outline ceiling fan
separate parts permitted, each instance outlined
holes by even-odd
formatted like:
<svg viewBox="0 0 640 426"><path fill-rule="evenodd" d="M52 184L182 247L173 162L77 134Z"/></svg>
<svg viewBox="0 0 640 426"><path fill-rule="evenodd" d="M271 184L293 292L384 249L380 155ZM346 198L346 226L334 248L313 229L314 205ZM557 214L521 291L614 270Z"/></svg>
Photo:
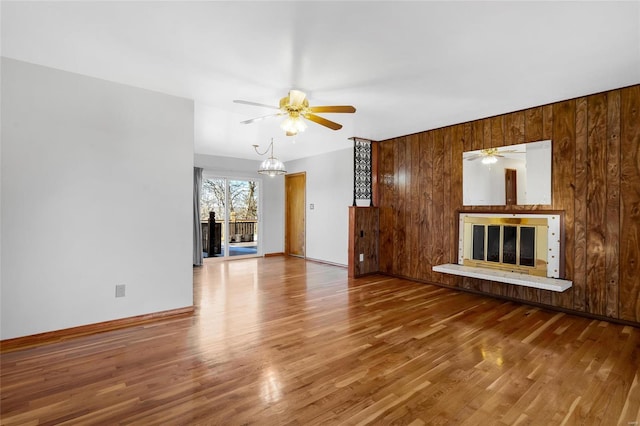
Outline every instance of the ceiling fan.
<svg viewBox="0 0 640 426"><path fill-rule="evenodd" d="M524 153L523 151L519 151L514 149L508 150L500 150L497 148L486 148L488 149L483 149L478 153L465 157L466 160L471 161L479 159L482 159L483 164L493 164L497 162L499 157L503 158L505 153Z"/></svg>
<svg viewBox="0 0 640 426"><path fill-rule="evenodd" d="M281 125L287 136L293 136L306 129L307 125L301 118L304 118L334 130L339 130L343 125L324 118L315 113L353 113L357 110L352 106L310 106L305 93L298 90L290 90L287 96L280 99L279 106L270 105L241 100L233 100L234 103L244 104L280 110L276 113L240 122L243 124L248 124L268 118L282 116L287 116Z"/></svg>

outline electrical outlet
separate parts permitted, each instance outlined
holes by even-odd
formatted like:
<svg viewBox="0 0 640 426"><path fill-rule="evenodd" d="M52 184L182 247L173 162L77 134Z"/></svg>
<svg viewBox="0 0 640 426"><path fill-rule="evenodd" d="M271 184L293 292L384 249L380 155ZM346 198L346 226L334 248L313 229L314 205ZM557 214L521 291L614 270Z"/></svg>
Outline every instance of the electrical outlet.
<svg viewBox="0 0 640 426"><path fill-rule="evenodd" d="M315 206L312 202L309 206L310 210L314 210Z"/></svg>
<svg viewBox="0 0 640 426"><path fill-rule="evenodd" d="M125 297L125 292L126 286L123 284L119 285L116 285L115 288L115 297Z"/></svg>
<svg viewBox="0 0 640 426"><path fill-rule="evenodd" d="M360 253L359 257L359 261L362 262L364 261L364 254L362 253Z"/></svg>

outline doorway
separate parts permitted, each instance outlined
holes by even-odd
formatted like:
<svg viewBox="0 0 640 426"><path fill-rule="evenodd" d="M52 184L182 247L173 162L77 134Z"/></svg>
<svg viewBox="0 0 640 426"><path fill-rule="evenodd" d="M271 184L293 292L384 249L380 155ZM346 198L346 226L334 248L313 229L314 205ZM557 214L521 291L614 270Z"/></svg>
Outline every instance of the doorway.
<svg viewBox="0 0 640 426"><path fill-rule="evenodd" d="M285 254L292 256L305 257L305 233L306 229L305 222L306 186L306 172L285 175Z"/></svg>
<svg viewBox="0 0 640 426"><path fill-rule="evenodd" d="M514 205L518 204L517 197L517 169L505 169L505 197L506 205Z"/></svg>
<svg viewBox="0 0 640 426"><path fill-rule="evenodd" d="M231 258L256 256L260 254L260 198L260 181L255 179L249 179L207 176L205 171L201 193L200 207L201 211L201 224L203 239L203 258L219 258L226 259Z"/></svg>

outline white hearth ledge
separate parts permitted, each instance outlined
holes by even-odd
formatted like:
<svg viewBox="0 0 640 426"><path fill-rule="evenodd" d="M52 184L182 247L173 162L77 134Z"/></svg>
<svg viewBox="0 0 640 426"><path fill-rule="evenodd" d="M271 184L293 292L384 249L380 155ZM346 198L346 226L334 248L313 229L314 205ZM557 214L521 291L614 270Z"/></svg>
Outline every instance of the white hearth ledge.
<svg viewBox="0 0 640 426"><path fill-rule="evenodd" d="M511 284L548 290L559 292L563 292L572 286L572 281L560 279L537 276L514 272L497 270L453 264L445 264L441 265L433 266L433 271L443 273L506 283Z"/></svg>

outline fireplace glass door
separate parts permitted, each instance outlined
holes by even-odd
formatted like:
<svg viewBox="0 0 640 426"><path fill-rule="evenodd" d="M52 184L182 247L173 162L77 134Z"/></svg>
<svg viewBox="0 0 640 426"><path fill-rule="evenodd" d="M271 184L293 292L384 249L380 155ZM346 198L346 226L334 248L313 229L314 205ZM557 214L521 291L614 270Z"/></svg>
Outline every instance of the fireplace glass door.
<svg viewBox="0 0 640 426"><path fill-rule="evenodd" d="M557 278L562 274L559 264L562 235L560 226L562 218L558 215L547 215L528 213L520 215L515 213L460 213L460 220L458 259L458 264L466 266L496 269L532 275Z"/></svg>
<svg viewBox="0 0 640 426"><path fill-rule="evenodd" d="M487 261L497 263L501 262L500 257L500 226L491 225L488 226L487 251Z"/></svg>
<svg viewBox="0 0 640 426"><path fill-rule="evenodd" d="M517 256L516 252L517 228L516 226L503 226L503 245L502 254L503 258L502 262L507 264L511 264L515 265L516 263Z"/></svg>
<svg viewBox="0 0 640 426"><path fill-rule="evenodd" d="M473 227L472 258L473 260L497 263L506 265L535 266L536 241L536 228L531 226L507 225L479 225L475 224Z"/></svg>
<svg viewBox="0 0 640 426"><path fill-rule="evenodd" d="M485 225L473 225L473 259L483 261L485 260Z"/></svg>
<svg viewBox="0 0 640 426"><path fill-rule="evenodd" d="M522 226L520 229L520 265L535 267L535 228Z"/></svg>

